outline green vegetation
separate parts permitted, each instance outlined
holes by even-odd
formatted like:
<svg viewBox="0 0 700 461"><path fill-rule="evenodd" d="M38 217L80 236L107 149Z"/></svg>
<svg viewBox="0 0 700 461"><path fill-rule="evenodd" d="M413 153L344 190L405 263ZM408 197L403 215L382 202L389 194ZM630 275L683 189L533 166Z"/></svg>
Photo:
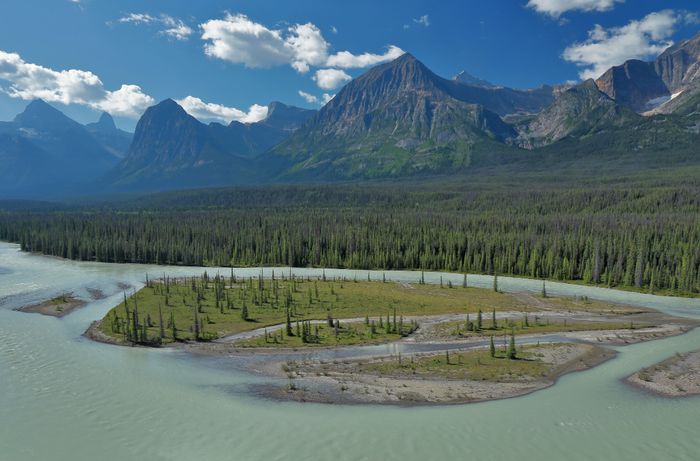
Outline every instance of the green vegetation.
<svg viewBox="0 0 700 461"><path fill-rule="evenodd" d="M404 183L314 186L274 186L256 189L225 189L158 194L118 203L64 207L56 211L0 211L0 239L21 243L22 249L79 260L167 264L234 266L280 265L377 269L410 269L525 276L633 289L656 293L700 293L700 169L671 170L655 169L653 174L632 172L623 177L579 179L586 175L573 166L571 172L558 170L559 179L535 173L493 176L487 174L430 181L410 186Z"/></svg>
<svg viewBox="0 0 700 461"><path fill-rule="evenodd" d="M645 328L651 326L645 323L622 322L571 321L566 319L558 320L543 319L536 316L530 316L526 313L520 318L502 319L494 325L494 321L484 322L481 328L478 328L478 322L464 321L454 321L442 323L435 326L436 335L441 336L467 337L474 336L498 336L502 337L506 335L543 334L561 332L568 332L602 330L619 330Z"/></svg>
<svg viewBox="0 0 700 461"><path fill-rule="evenodd" d="M218 275L211 277L205 273L202 277L148 281L146 286L114 308L101 321L102 333L133 343L152 345L188 340L208 341L230 334L286 323L286 328L280 332L270 333L266 344L275 345L275 337L283 336L277 342L286 346L335 344L335 326L338 319L365 319L365 326L349 325L339 326L338 342L346 344L385 342L412 332L416 324L403 320L404 316L468 312L474 312L487 306L491 309L513 309L516 305L526 310L527 304L513 296L476 288L446 287L346 280L324 280L291 278L282 273L275 275L274 279L225 277ZM328 322L328 329L305 324L310 320L324 320ZM373 334L366 331L373 323L377 331Z"/></svg>
<svg viewBox="0 0 700 461"><path fill-rule="evenodd" d="M287 347L291 348L304 347L322 347L379 344L394 341L410 334L418 325L414 322L404 322L400 317L395 328L390 321L386 323L384 317L369 319L369 324L356 322L347 323L336 320L337 325L330 326L326 323L313 323L304 325L304 321L297 321L292 324L292 335L288 335L282 330L271 332L266 331L264 335L236 342L236 347Z"/></svg>
<svg viewBox="0 0 700 461"><path fill-rule="evenodd" d="M537 349L556 348L557 344L545 346L529 346L519 347L516 358L509 359L509 350L497 349L492 357L489 350L484 349L454 352L450 352L440 355L397 357L382 361L362 362L357 362L357 372L396 377L438 377L457 380L467 380L501 382L517 382L526 379L536 379L547 376L552 370L553 366L542 361Z"/></svg>

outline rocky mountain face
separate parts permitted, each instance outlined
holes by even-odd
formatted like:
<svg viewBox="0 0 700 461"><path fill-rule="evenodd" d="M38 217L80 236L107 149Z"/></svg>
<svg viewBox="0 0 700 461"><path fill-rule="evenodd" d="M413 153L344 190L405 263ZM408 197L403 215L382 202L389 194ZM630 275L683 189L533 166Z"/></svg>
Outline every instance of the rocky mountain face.
<svg viewBox="0 0 700 461"><path fill-rule="evenodd" d="M631 110L619 105L614 100L598 89L595 81L588 80L558 94L554 102L534 118L526 119L518 125L519 134L515 142L521 147L531 149L549 145L567 137L575 137L580 138L591 135L599 131L619 128L630 121L641 117Z"/></svg>
<svg viewBox="0 0 700 461"><path fill-rule="evenodd" d="M676 93L692 83L700 79L700 32L691 39L682 41L667 49L655 60L654 65L656 72L664 82L671 93Z"/></svg>
<svg viewBox="0 0 700 461"><path fill-rule="evenodd" d="M645 62L637 60L630 60L621 65L611 68L595 81L599 89L617 102L639 112L655 111L676 96L688 89L694 89L692 84L700 79L700 33L691 39L682 41L664 51L657 59L651 62Z"/></svg>
<svg viewBox="0 0 700 461"><path fill-rule="evenodd" d="M86 124L85 127L102 146L113 155L119 158L123 158L126 154L131 143L133 135L131 133L118 129L112 117L104 111L97 122Z"/></svg>
<svg viewBox="0 0 700 461"><path fill-rule="evenodd" d="M36 100L31 102L21 114L17 115L13 122L0 122L0 193L7 194L19 191L37 193L52 189L56 191L74 188L102 174L117 163L118 159L113 155L83 126L41 100Z"/></svg>
<svg viewBox="0 0 700 461"><path fill-rule="evenodd" d="M514 130L495 113L478 104L459 98L461 85L437 76L411 55L405 54L394 61L374 68L348 84L306 124L285 141L273 149L273 154L288 161L294 174L306 173L344 177L393 175L438 170L448 166L457 170L470 164L472 155L482 145L495 145L514 134Z"/></svg>
<svg viewBox="0 0 700 461"><path fill-rule="evenodd" d="M613 100L638 112L643 112L652 108L654 101L670 96L669 90L662 79L656 72L654 64L637 60L630 60L619 66L615 66L603 74L596 82L599 89Z"/></svg>

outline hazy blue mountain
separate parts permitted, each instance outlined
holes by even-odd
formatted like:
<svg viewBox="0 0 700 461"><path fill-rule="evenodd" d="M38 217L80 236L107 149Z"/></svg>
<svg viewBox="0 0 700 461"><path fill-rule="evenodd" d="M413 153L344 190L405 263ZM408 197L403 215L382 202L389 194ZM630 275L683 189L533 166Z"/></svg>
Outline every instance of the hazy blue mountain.
<svg viewBox="0 0 700 461"><path fill-rule="evenodd" d="M71 190L79 190L85 184L100 176L116 164L118 159L107 151L84 126L71 119L58 110L41 100L35 100L28 104L24 111L11 122L0 123L0 155L3 160L0 170L0 177L5 179L0 187L0 193L7 195L23 193L39 195L45 192L62 193Z"/></svg>
<svg viewBox="0 0 700 461"><path fill-rule="evenodd" d="M306 109L289 106L279 102L272 102L268 107L268 113L265 119L256 123L245 124L237 121L232 121L227 127L217 123L210 124L210 132L213 137L230 152L238 156L253 157L263 153L282 141L302 125L308 119L315 114L315 110Z"/></svg>
<svg viewBox="0 0 700 461"><path fill-rule="evenodd" d="M104 111L97 122L86 124L85 127L102 146L113 155L119 158L123 158L127 153L133 137L133 134L117 128L112 117Z"/></svg>
<svg viewBox="0 0 700 461"><path fill-rule="evenodd" d="M258 123L246 124L234 121L227 126L216 123L205 125L188 114L173 100L167 99L147 110L138 122L132 143L126 156L107 177L118 189L157 189L234 184L247 184L258 180L266 175L257 166L255 157L279 142L306 120L314 111L296 108L277 103L273 103L266 119Z"/></svg>

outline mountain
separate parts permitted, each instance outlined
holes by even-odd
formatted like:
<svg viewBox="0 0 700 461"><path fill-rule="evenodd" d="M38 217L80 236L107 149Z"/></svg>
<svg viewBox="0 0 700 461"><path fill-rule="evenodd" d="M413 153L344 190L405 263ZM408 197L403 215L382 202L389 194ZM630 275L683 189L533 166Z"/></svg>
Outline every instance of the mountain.
<svg viewBox="0 0 700 461"><path fill-rule="evenodd" d="M119 189L153 190L180 187L194 187L250 183L262 177L254 157L278 143L316 111L300 109L278 103L272 103L267 117L259 123L245 124L235 121L226 126L216 123L205 125L186 113L184 109L171 99L167 99L145 111L138 122L132 143L126 156L107 176L107 180Z"/></svg>
<svg viewBox="0 0 700 461"><path fill-rule="evenodd" d="M392 176L427 171L460 170L470 165L477 153L504 150L502 141L514 135L514 130L495 113L480 105L461 99L463 85L437 76L411 55L407 53L391 62L374 68L349 83L313 117L290 137L272 150L272 156L284 160L291 171L284 176L354 177Z"/></svg>
<svg viewBox="0 0 700 461"><path fill-rule="evenodd" d="M85 125L85 127L102 146L115 157L122 158L126 155L132 140L132 134L117 128L112 117L104 111L97 122Z"/></svg>
<svg viewBox="0 0 700 461"><path fill-rule="evenodd" d="M617 102L639 112L654 110L692 86L694 82L700 80L700 33L690 39L682 41L668 48L652 62L647 62L636 60L630 60L621 65L611 68L595 81L599 89Z"/></svg>
<svg viewBox="0 0 700 461"><path fill-rule="evenodd" d="M530 149L547 146L567 137L580 139L604 130L609 130L623 126L627 123L642 117L631 110L619 105L611 98L601 91L593 80L588 80L580 84L560 92L553 103L534 118L526 119L517 127L519 133L516 142L519 146Z"/></svg>
<svg viewBox="0 0 700 461"><path fill-rule="evenodd" d="M645 62L638 60L630 60L619 66L613 67L604 73L596 82L598 88L613 100L638 112L642 112L653 108L654 103L662 98L670 96L669 90L660 76L657 74L653 63Z"/></svg>
<svg viewBox="0 0 700 461"><path fill-rule="evenodd" d="M456 74L453 78L454 81L463 84L471 86L487 88L497 88L499 87L487 81L474 76L463 70Z"/></svg>
<svg viewBox="0 0 700 461"><path fill-rule="evenodd" d="M84 126L66 116L58 110L41 100L35 100L30 103L21 114L17 115L13 121L0 123L0 156L3 161L0 165L0 178L4 179L0 185L0 193L5 195L21 192L36 194L49 190L58 193L80 188L84 184L101 175L117 162L117 158L110 154L91 134Z"/></svg>
<svg viewBox="0 0 700 461"><path fill-rule="evenodd" d="M259 122L246 124L234 120L226 127L216 123L209 124L211 135L217 138L219 144L226 146L228 150L237 155L251 158L266 151L286 138L297 129L308 119L315 114L316 110L304 109L286 105L280 102L272 102L268 107L268 113L265 119Z"/></svg>
<svg viewBox="0 0 700 461"><path fill-rule="evenodd" d="M451 80L460 85L455 85L453 91L454 96L464 101L482 105L487 109L503 116L538 113L553 102L555 88L546 85L533 89L522 90L499 86L473 76L462 70Z"/></svg>

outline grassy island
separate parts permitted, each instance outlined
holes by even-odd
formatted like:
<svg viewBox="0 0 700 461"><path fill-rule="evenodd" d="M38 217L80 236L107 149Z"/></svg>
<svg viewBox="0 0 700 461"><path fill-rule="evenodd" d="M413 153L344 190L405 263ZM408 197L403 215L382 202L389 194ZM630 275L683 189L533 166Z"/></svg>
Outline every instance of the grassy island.
<svg viewBox="0 0 700 461"><path fill-rule="evenodd" d="M495 319L496 313L504 311L522 313L527 320L527 313L545 309L557 309L598 312L618 312L626 307L580 299L562 299L521 294L507 294L489 289L467 287L467 276L463 286L415 284L320 277L316 279L293 277L282 273L243 279L232 274L225 277L218 274L212 277L205 273L201 277L151 280L140 290L111 310L99 324L100 333L110 341L155 346L181 341L209 341L253 330L260 330L258 336L241 338L236 344L245 347L284 347L371 344L393 341L412 333L418 326L417 317L444 315L469 315L471 320L445 324L444 328L462 335L465 328L476 334L493 334L500 331L535 332L561 331L560 327L533 316L531 326L505 319L495 329L486 317ZM611 328L624 326L616 323L593 325ZM592 324L571 324L570 328L581 329ZM268 332L262 329L275 326Z"/></svg>

